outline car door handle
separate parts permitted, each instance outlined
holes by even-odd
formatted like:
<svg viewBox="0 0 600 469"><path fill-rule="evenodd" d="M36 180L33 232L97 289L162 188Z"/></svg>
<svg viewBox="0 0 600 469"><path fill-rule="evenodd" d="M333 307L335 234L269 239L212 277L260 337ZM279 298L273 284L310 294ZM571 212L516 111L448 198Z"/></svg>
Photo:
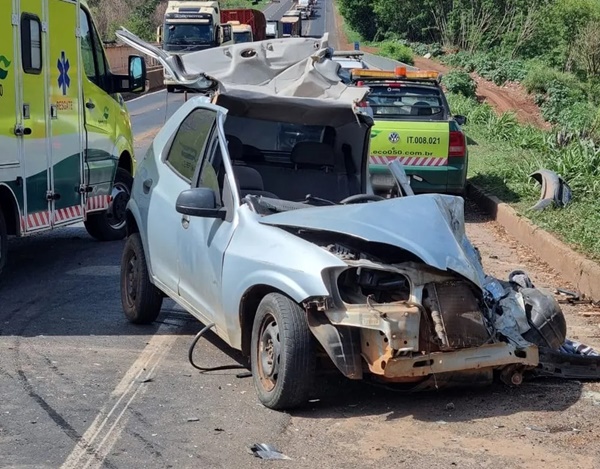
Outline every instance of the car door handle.
<svg viewBox="0 0 600 469"><path fill-rule="evenodd" d="M188 215L183 215L181 221L183 228L186 229L189 227L190 219Z"/></svg>
<svg viewBox="0 0 600 469"><path fill-rule="evenodd" d="M153 180L152 179L148 179L143 182L143 189L144 193L148 194L152 186L153 182Z"/></svg>
<svg viewBox="0 0 600 469"><path fill-rule="evenodd" d="M95 108L95 105L91 100L89 101L85 104L86 108L91 109Z"/></svg>

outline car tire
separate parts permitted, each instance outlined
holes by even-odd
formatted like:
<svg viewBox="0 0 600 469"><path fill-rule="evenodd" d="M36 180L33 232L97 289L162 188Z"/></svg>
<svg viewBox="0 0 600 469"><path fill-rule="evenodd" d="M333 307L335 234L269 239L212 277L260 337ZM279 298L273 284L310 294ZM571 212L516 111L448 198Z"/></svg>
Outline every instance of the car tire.
<svg viewBox="0 0 600 469"><path fill-rule="evenodd" d="M168 93L174 93L176 88L175 87L174 85L168 85L166 86L167 92Z"/></svg>
<svg viewBox="0 0 600 469"><path fill-rule="evenodd" d="M121 289L121 301L124 314L129 321L136 324L149 324L157 319L162 305L163 297L162 293L156 286L151 283L140 234L135 233L127 238L122 257L120 281Z"/></svg>
<svg viewBox="0 0 600 469"><path fill-rule="evenodd" d="M251 365L253 380L260 402L268 408L279 410L297 407L307 402L313 383L316 362L313 337L308 325L305 312L299 305L289 298L279 293L272 293L265 296L259 304L253 325L251 344Z"/></svg>
<svg viewBox="0 0 600 469"><path fill-rule="evenodd" d="M98 240L103 241L113 241L125 238L126 234L126 220L125 209L130 197L133 184L133 178L124 168L118 168L115 177L112 194L111 209L117 212L117 217L109 216L109 209L97 213L93 213L89 215L84 223L86 229L89 235Z"/></svg>
<svg viewBox="0 0 600 469"><path fill-rule="evenodd" d="M7 227L3 212L0 208L0 276L5 266L6 266L8 250L8 238Z"/></svg>

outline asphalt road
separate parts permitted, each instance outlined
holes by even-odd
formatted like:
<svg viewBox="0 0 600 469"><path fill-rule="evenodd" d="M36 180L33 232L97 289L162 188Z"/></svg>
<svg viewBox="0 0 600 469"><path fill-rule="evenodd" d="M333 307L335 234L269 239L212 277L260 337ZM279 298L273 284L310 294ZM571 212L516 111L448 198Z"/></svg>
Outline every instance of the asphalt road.
<svg viewBox="0 0 600 469"><path fill-rule="evenodd" d="M167 301L156 324L142 327L128 324L121 311L119 287L120 258L124 242L99 243L90 238L80 224L75 226L10 242L8 270L0 285L0 466L4 468L159 468L334 467L483 467L538 467L531 458L540 451L534 440L541 434L522 436L520 414L539 424L544 415L532 413L541 398L539 388L524 387L515 395L503 388L427 396L399 396L361 384L335 380L321 383L318 402L292 414L270 411L259 404L250 379L236 377L236 370L202 374L188 365L187 348L202 325ZM161 125L183 101L184 95L160 91L129 102L138 157L144 154ZM531 264L515 264L519 256L478 219L469 214L468 232L477 234L478 246L484 246L485 259L497 259L499 275L513 268L529 268ZM548 406L555 405L555 423L572 422L580 428L597 428L582 422L579 385L569 387L544 390ZM195 360L206 366L240 363L240 359L212 334L198 344ZM572 459L568 448L548 436L549 445L542 452L550 467L594 467L582 459ZM263 462L247 452L253 443L270 443L292 457L294 461ZM319 24L334 32L331 2L321 0L321 16L311 21L311 34L320 34ZM518 461L509 455L509 448L521 448ZM563 414L571 405L579 414ZM274 15L279 14L275 4L270 8ZM450 400L456 412L447 410Z"/></svg>
<svg viewBox="0 0 600 469"><path fill-rule="evenodd" d="M81 224L9 242L8 270L0 285L0 467L71 468L104 467L113 468L150 467L248 467L259 462L246 451L251 444L259 442L277 443L290 420L290 415L270 411L258 404L250 379L235 378L235 371L201 375L187 363L187 348L201 324L170 303L166 303L157 323L147 327L131 326L121 312L119 284L120 260L124 242L101 243L92 240ZM144 154L159 128L184 100L184 95L160 91L129 102L137 158ZM236 363L237 358L212 335L209 341L201 341L197 348L197 361L210 365ZM323 34L330 4L326 9L321 2L318 18L305 23L310 34ZM282 1L266 10L280 17L291 5L291 1Z"/></svg>

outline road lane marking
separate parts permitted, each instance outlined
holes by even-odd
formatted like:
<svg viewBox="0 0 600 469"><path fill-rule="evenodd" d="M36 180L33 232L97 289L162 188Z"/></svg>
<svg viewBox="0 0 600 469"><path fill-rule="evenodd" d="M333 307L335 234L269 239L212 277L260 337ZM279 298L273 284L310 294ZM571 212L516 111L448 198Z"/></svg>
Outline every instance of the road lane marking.
<svg viewBox="0 0 600 469"><path fill-rule="evenodd" d="M100 468L118 439L123 429L127 419L123 419L125 413L137 395L144 392L149 384L142 382L152 377L156 369L177 340L176 331L182 327L186 321L182 319L174 319L169 323L163 323L157 330L149 342L112 392L108 402L101 410L65 461L60 469L69 469Z"/></svg>
<svg viewBox="0 0 600 469"><path fill-rule="evenodd" d="M166 92L166 90L162 89L160 90L149 93L147 93L141 96L131 99L125 101L126 104L140 100L144 98L158 94L164 92Z"/></svg>
<svg viewBox="0 0 600 469"><path fill-rule="evenodd" d="M161 125L154 127L151 128L134 136L134 143L136 143L149 139L154 139L154 138L161 129L163 125L162 123Z"/></svg>

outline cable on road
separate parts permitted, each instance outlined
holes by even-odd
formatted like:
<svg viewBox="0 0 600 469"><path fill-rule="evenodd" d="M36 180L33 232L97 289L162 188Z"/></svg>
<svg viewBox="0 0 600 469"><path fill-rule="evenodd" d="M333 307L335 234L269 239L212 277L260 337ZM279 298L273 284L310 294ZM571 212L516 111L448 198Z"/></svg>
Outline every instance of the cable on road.
<svg viewBox="0 0 600 469"><path fill-rule="evenodd" d="M202 372L206 372L226 370L237 369L247 369L245 366L237 364L217 366L215 367L203 367L196 364L193 359L193 352L196 345L201 337L208 331L212 328L215 327L215 323L211 323L206 326L197 333L192 342L189 348L188 353L188 358L191 365ZM239 378L251 377L252 375L250 371L245 372L236 374L236 377Z"/></svg>

